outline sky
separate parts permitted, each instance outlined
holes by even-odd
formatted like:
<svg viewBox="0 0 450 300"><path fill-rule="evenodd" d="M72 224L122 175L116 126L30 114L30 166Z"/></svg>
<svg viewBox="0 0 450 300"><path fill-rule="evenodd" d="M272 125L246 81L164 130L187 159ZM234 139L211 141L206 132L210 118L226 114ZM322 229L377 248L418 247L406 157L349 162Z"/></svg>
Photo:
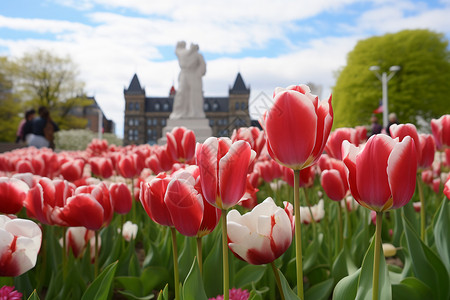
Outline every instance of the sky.
<svg viewBox="0 0 450 300"><path fill-rule="evenodd" d="M413 0L319 0L312 1L292 0L163 0L15 0L11 1L0 1L0 56L16 58L41 48L61 57L69 56L78 67L79 79L84 82L87 95L95 97L107 117L115 122L117 135L123 136L124 97L123 91L136 73L148 97L167 96L172 85L177 89L179 68L177 59L174 52L176 43L181 40L198 44L207 64L207 72L203 79L204 96L226 96L239 71L250 90L250 113L252 118L257 119L267 106L275 88L304 83L311 83L322 88L319 94L321 99L328 99L335 81L335 73L345 65L347 54L352 50L358 41L376 35L397 32L406 29L427 29L444 34L450 40L450 0L417 1ZM262 103L252 100L261 99L262 93L269 96L269 100Z"/></svg>

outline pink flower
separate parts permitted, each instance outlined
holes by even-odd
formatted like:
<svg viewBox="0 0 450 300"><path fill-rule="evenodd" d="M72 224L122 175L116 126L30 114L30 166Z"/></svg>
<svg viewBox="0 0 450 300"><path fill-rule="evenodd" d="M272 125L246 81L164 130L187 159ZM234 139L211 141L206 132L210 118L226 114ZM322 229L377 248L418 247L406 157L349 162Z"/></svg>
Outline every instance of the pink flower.
<svg viewBox="0 0 450 300"><path fill-rule="evenodd" d="M12 219L5 215L0 215L0 276L18 276L26 272L35 266L42 239L42 232L39 226L35 223L29 220L16 218Z"/></svg>
<svg viewBox="0 0 450 300"><path fill-rule="evenodd" d="M380 134L371 136L362 151L348 142L343 142L343 152L344 162L348 170L348 178L350 190L356 201L363 206L372 210L380 212L401 207L410 201L415 189L416 177L417 163L410 163L417 161L415 146L411 137L407 136L401 142L386 135Z"/></svg>
<svg viewBox="0 0 450 300"><path fill-rule="evenodd" d="M309 86L303 85L291 86L285 89L281 88L277 88L274 93L274 106L263 116L262 125L265 130L267 141L267 148L271 157L279 163L289 168L299 170L312 165L317 161L322 153L332 126L333 118L333 112L331 104L331 97L326 101L319 101L318 97L311 94Z"/></svg>
<svg viewBox="0 0 450 300"><path fill-rule="evenodd" d="M436 145L439 150L442 150L446 148L450 147L450 114L449 114L441 116L439 119L432 119L431 121L431 125L432 133L435 139Z"/></svg>
<svg viewBox="0 0 450 300"><path fill-rule="evenodd" d="M24 182L16 178L0 177L0 213L11 214L15 214L19 212L22 208L27 195L29 189L28 185Z"/></svg>
<svg viewBox="0 0 450 300"><path fill-rule="evenodd" d="M257 265L269 263L273 261L283 254L291 244L294 230L294 222L292 212L292 205L284 201L285 209L276 206L272 198L268 198L258 205L251 211L243 215L236 210L232 210L227 214L228 245L231 251L239 258L249 263Z"/></svg>
<svg viewBox="0 0 450 300"><path fill-rule="evenodd" d="M184 127L174 127L171 132L166 132L167 142L167 148L168 152L172 157L174 161L183 162L190 162L194 159L196 143L196 138L194 132Z"/></svg>
<svg viewBox="0 0 450 300"><path fill-rule="evenodd" d="M200 173L200 178L203 194L206 200L211 204L221 209L227 209L233 206L239 202L246 191L247 177L250 165L253 161L256 154L247 142L241 140L231 144L231 140L227 138L220 138L210 137L202 144L197 144L196 154L196 158Z"/></svg>
<svg viewBox="0 0 450 300"><path fill-rule="evenodd" d="M13 289L16 287L12 286L2 286L4 287L0 288L0 300L21 300L23 295L19 292Z"/></svg>
<svg viewBox="0 0 450 300"><path fill-rule="evenodd" d="M247 290L243 290L239 288L238 289L234 288L233 288L229 290L229 299L232 300L248 300L250 294ZM222 300L224 299L223 295L220 295L214 298L210 298L207 300Z"/></svg>
<svg viewBox="0 0 450 300"><path fill-rule="evenodd" d="M119 214L126 214L131 210L132 206L132 196L130 191L128 187L125 183L121 182L122 183L113 183L109 188L111 198L113 203L114 209L115 212Z"/></svg>

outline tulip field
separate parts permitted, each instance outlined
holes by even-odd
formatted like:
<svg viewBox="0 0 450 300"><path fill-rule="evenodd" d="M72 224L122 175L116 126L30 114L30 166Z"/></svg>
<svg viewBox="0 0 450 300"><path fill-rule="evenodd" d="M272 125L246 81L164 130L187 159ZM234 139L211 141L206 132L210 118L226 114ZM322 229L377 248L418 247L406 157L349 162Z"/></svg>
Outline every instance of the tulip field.
<svg viewBox="0 0 450 300"><path fill-rule="evenodd" d="M367 299L394 300L450 299L450 175L450 115L444 115L430 122L432 133L420 133L413 124L395 124L390 128L391 136L384 133L370 136L366 127L332 129L333 113L331 98L320 101L304 84L274 91L274 106L260 120L263 130L253 127L236 129L230 138L211 137L200 143L196 142L194 131L178 126L167 134L167 144L119 146L95 139L83 151L57 151L27 147L0 154L0 299L194 299L279 299L334 300Z"/></svg>

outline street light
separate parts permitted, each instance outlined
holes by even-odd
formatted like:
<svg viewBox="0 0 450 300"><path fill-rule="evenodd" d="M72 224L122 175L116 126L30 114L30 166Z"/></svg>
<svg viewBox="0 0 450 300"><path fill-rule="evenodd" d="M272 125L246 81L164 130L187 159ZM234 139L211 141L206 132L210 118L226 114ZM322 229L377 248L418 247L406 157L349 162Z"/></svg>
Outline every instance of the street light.
<svg viewBox="0 0 450 300"><path fill-rule="evenodd" d="M382 83L382 95L383 117L383 126L386 128L388 124L388 85L387 85L389 80L395 75L395 73L401 69L401 68L402 67L394 65L396 66L391 66L389 69L390 73L388 75L385 71L380 75L378 71L380 70L380 66L372 66L368 69L373 72L376 76Z"/></svg>

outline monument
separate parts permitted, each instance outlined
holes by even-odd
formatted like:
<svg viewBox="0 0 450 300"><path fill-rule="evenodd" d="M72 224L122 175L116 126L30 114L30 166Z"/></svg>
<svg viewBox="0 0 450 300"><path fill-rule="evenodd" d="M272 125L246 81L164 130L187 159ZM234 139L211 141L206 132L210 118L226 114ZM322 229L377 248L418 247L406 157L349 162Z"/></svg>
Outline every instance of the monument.
<svg viewBox="0 0 450 300"><path fill-rule="evenodd" d="M186 48L186 42L180 40L176 46L175 53L178 59L180 70L178 81L179 85L175 95L172 111L166 125L163 129L162 136L158 141L159 144L166 144L166 132L170 132L173 128L183 126L194 131L198 142L202 142L212 135L212 131L203 109L203 101L202 78L206 72L206 64L197 44L191 44L189 48Z"/></svg>

